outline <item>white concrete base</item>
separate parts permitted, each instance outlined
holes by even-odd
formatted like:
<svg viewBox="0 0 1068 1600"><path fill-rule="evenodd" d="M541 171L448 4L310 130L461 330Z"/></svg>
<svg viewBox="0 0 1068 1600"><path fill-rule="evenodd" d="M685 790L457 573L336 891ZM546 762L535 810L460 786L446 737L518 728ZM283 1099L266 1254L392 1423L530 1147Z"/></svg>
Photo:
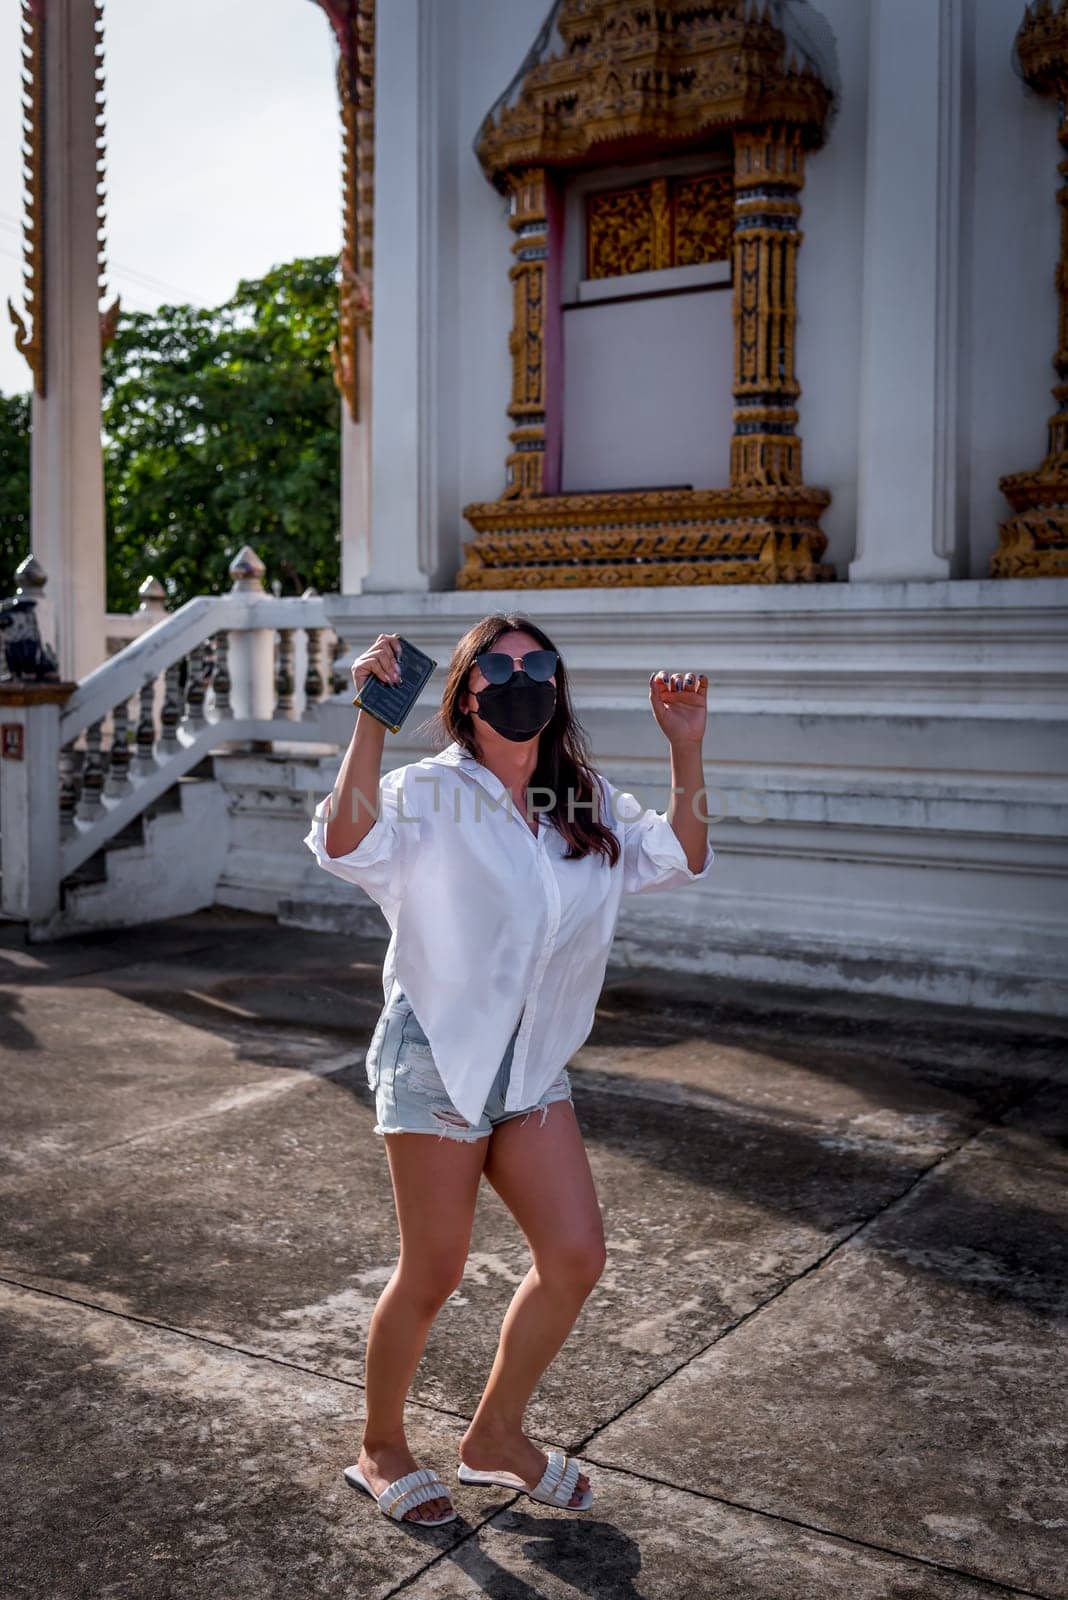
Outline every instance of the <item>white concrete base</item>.
<svg viewBox="0 0 1068 1600"><path fill-rule="evenodd" d="M668 751L648 705L648 676L657 668L698 667L710 677L710 718L704 753L718 867L701 888L625 901L613 957L775 982L883 993L980 1007L1066 1014L1068 994L1062 980L1067 952L1068 580L976 581L790 587L410 594L327 597L328 617L356 654L382 630L400 631L441 663L405 731L386 738L385 767L413 759L426 750L409 733L436 705L453 645L473 620L497 608L524 610L555 639L571 675L573 698L598 766L659 810L667 805ZM341 697L323 709L322 730L340 749L321 765L319 795L331 787L356 714ZM290 900L314 899L321 926L332 891L314 881ZM363 897L346 891L338 926Z"/></svg>
<svg viewBox="0 0 1068 1600"><path fill-rule="evenodd" d="M400 631L439 660L428 693L400 734L386 736L386 769L427 753L413 730L436 706L454 644L471 623L492 610L514 608L540 622L561 651L595 766L659 811L668 806L669 751L649 708L648 677L657 668L699 668L710 675L710 717L704 749L716 867L701 886L624 900L612 960L820 989L875 993L1022 1013L1068 1014L1068 844L1068 580L978 581L797 588L388 594L325 598L328 616L355 655L382 630ZM315 801L331 789L356 717L347 692L319 708L322 743L281 746L270 755L214 754L215 782L184 786L195 809L152 821L145 851L114 851L106 884L78 889L64 926L122 926L215 903L277 916L288 924L351 935L387 935L381 912L362 892L321 871L302 843Z"/></svg>

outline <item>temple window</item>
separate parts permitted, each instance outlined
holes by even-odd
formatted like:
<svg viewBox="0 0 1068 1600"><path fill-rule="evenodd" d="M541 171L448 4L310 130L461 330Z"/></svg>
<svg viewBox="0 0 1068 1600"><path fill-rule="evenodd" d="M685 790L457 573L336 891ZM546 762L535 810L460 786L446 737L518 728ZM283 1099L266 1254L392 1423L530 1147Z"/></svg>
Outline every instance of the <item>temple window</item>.
<svg viewBox="0 0 1068 1600"><path fill-rule="evenodd" d="M834 38L825 21L798 0L766 5L750 0L659 0L556 0L524 62L484 117L474 146L485 175L510 202L513 307L511 428L501 496L463 508L473 529L456 587L832 581L819 519L830 494L804 484L794 352L797 262L805 159L823 144L838 101Z"/></svg>
<svg viewBox="0 0 1068 1600"><path fill-rule="evenodd" d="M561 492L710 487L729 478L732 416L733 328L732 316L733 166L727 153L708 149L698 153L568 175L563 184L562 350L567 380L561 392L562 427L560 481Z"/></svg>

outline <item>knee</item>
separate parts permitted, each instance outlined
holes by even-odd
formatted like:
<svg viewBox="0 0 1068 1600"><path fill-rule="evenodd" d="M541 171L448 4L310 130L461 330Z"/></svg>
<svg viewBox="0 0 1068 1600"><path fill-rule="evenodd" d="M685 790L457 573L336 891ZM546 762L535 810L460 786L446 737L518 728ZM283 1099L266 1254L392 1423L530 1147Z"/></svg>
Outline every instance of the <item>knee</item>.
<svg viewBox="0 0 1068 1600"><path fill-rule="evenodd" d="M603 1236L592 1235L558 1241L550 1251L540 1253L536 1261L539 1276L550 1283L589 1292L603 1273L606 1263L606 1252Z"/></svg>
<svg viewBox="0 0 1068 1600"><path fill-rule="evenodd" d="M462 1282L465 1260L452 1261L437 1259L417 1265L401 1261L397 1275L397 1286L411 1304L428 1317L432 1317Z"/></svg>

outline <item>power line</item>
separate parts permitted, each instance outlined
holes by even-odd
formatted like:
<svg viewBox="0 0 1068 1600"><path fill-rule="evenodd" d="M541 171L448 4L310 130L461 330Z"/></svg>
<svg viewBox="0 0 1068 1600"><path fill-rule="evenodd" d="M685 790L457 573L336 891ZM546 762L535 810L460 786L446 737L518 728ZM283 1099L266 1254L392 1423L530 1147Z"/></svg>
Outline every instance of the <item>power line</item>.
<svg viewBox="0 0 1068 1600"><path fill-rule="evenodd" d="M141 303L129 306L125 309L149 312L155 312L157 308L146 295L136 296L136 285L134 292L135 299L140 299ZM21 263L22 259L17 253L7 248L4 244L0 242L0 255L5 256L14 261Z"/></svg>
<svg viewBox="0 0 1068 1600"><path fill-rule="evenodd" d="M206 297L189 293L184 289L166 281L109 259L107 265L108 273L114 277L127 279L134 285L146 289L177 295L181 300L195 304L205 304ZM0 227L5 227L10 231L21 235L22 230L20 221L10 213L0 209Z"/></svg>

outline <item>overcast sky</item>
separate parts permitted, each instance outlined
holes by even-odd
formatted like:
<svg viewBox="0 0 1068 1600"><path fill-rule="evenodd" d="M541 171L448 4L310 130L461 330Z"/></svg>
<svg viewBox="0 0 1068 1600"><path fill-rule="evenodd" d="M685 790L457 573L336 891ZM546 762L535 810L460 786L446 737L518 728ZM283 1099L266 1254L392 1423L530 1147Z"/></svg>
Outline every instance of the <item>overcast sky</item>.
<svg viewBox="0 0 1068 1600"><path fill-rule="evenodd" d="M294 256L337 253L340 233L340 125L334 76L335 43L326 15L312 0L104 0L105 28L108 300L120 292L124 308L144 310L175 299L210 305L227 298L241 277L253 277ZM2 0L0 18L0 392L29 390L29 368L15 349L6 300L22 309L21 218L20 7L16 0Z"/></svg>

